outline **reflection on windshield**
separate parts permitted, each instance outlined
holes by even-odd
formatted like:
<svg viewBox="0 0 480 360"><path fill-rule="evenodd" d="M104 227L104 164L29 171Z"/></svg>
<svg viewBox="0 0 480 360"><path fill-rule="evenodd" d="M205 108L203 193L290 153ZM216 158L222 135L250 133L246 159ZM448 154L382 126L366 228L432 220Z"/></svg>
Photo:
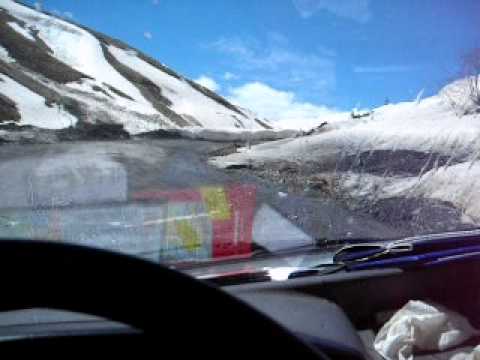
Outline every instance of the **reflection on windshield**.
<svg viewBox="0 0 480 360"><path fill-rule="evenodd" d="M69 153L56 155L40 160L35 157L26 157L0 163L0 171L3 175L0 184L0 207L26 207L30 208L87 204L94 202L107 201L123 201L127 200L128 175L123 165L104 156L86 156L80 153Z"/></svg>
<svg viewBox="0 0 480 360"><path fill-rule="evenodd" d="M16 208L4 209L0 210L0 230L2 238L39 239L68 242L125 252L163 262L198 261L251 256L255 246L271 252L299 246L313 245L312 238L296 227L267 204L257 204L256 187L252 185L230 185L232 186L202 187L197 189L166 191L146 191L134 193L131 203L117 203L57 208L20 209Z"/></svg>
<svg viewBox="0 0 480 360"><path fill-rule="evenodd" d="M27 239L37 239L67 242L125 252L157 261L173 263L249 257L258 249L270 253L295 247L313 245L312 238L294 225L264 200L258 199L258 185L241 183L229 185L203 185L192 188L167 188L155 178L153 185L134 188L139 181L124 164L112 155L110 145L96 148L78 144L74 151L41 157L36 154L1 163L2 181L0 185L0 238ZM125 145L125 151L131 156L137 155L143 160L148 159L142 151L142 147Z"/></svg>

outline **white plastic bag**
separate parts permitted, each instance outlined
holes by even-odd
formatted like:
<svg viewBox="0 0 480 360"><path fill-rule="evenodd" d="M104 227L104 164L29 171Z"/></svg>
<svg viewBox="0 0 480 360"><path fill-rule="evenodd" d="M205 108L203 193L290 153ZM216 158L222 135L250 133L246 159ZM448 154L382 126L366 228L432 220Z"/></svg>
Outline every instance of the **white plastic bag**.
<svg viewBox="0 0 480 360"><path fill-rule="evenodd" d="M480 345L476 347L471 351L470 352L466 351L463 351L458 353L450 358L450 360L480 360Z"/></svg>
<svg viewBox="0 0 480 360"><path fill-rule="evenodd" d="M419 301L409 301L404 307L397 312L382 328L377 335L374 344L375 350L388 360L408 360L413 359L413 349L433 351L442 351L449 349L462 343L478 333L464 317L439 305L429 304ZM478 359L476 357L466 358L460 358L461 354L458 354L453 357L454 360L473 359ZM480 349L468 355L477 356Z"/></svg>

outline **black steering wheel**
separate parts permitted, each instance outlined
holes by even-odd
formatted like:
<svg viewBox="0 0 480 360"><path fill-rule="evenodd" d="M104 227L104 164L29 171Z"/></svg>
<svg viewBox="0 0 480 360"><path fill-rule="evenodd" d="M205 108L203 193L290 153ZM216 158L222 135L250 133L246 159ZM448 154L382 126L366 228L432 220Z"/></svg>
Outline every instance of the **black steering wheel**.
<svg viewBox="0 0 480 360"><path fill-rule="evenodd" d="M226 359L248 356L252 359L277 356L288 359L321 359L325 356L310 347L274 321L232 296L218 289L163 266L132 257L102 250L73 245L45 242L16 240L12 241L0 241L0 311L34 308L43 308L72 311L101 317L129 325L141 331L143 337L156 346L159 354L168 347L181 359L188 355L200 358L212 357Z"/></svg>

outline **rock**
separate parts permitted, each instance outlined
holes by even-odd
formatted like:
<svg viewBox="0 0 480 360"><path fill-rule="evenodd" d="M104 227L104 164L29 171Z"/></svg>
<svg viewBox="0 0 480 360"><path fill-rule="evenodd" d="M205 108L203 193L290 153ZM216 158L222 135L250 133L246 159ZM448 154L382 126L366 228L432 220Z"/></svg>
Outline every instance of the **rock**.
<svg viewBox="0 0 480 360"><path fill-rule="evenodd" d="M74 127L63 129L57 131L58 139L62 141L96 140L120 140L129 139L130 137L129 133L124 130L123 125L119 124L110 124L100 123L96 124L82 123L76 123L78 124Z"/></svg>

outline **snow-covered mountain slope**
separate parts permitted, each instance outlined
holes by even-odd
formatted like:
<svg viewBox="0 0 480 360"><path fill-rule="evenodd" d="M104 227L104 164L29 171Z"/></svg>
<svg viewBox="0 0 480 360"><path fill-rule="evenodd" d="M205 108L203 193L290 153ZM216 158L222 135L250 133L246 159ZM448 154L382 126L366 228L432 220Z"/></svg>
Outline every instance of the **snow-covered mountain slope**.
<svg viewBox="0 0 480 360"><path fill-rule="evenodd" d="M407 219L418 219L425 210L420 204L426 201L436 201L429 210L442 208L446 202L462 213L463 220L480 225L480 163L480 108L468 100L468 81L462 79L448 85L436 95L423 100L388 105L375 109L369 117L353 119L347 116L339 117L320 134L277 141L240 149L238 153L212 159L211 162L221 167L246 165L261 172L265 176L273 178L277 177L283 181L289 177L305 188L313 187L350 201L354 205L369 205L368 213L372 211L379 216L393 216L398 223L401 217ZM408 215L401 204L416 204L408 208ZM439 224L439 229L448 230L448 224ZM268 167L274 170L264 171Z"/></svg>
<svg viewBox="0 0 480 360"><path fill-rule="evenodd" d="M211 91L176 73L157 61L121 42L99 33L48 14L39 12L12 0L0 0L0 121L11 121L48 128L60 128L80 122L103 122L123 124L130 134L164 128L175 128L193 126L212 128L264 129L270 127L249 112L235 106Z"/></svg>

